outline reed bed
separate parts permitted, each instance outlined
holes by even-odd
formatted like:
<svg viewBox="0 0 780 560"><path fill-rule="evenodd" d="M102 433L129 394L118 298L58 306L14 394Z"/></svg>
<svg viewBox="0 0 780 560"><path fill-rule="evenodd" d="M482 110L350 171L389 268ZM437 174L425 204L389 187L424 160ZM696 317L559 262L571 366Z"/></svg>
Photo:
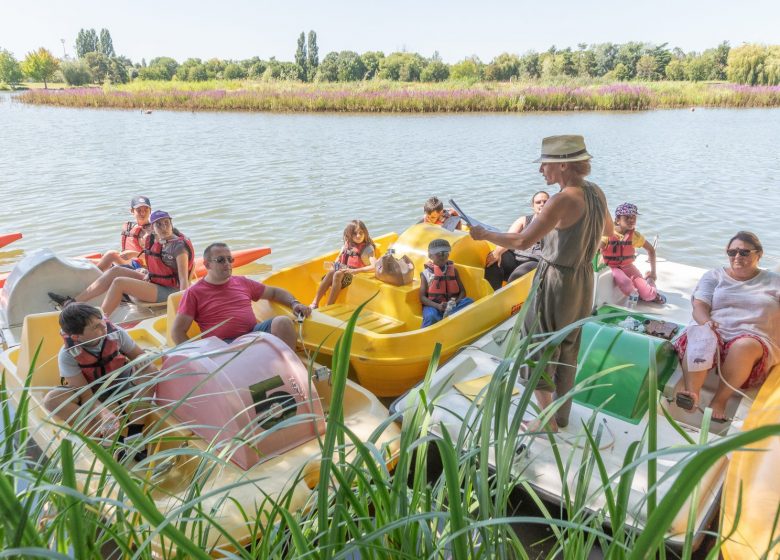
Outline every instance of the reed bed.
<svg viewBox="0 0 780 560"><path fill-rule="evenodd" d="M658 82L597 85L568 84L551 86L513 83L488 83L400 84L396 82L366 82L343 84L307 84L292 82L262 82L220 81L196 83L170 82L135 82L126 86L66 89L62 90L30 90L15 97L25 103L71 107L152 110L281 112L357 112L380 113L576 111L594 111L605 110L628 111L693 107L780 107L780 86L748 86L720 83Z"/></svg>
<svg viewBox="0 0 780 560"><path fill-rule="evenodd" d="M530 386L539 381L557 336L546 339L541 359L529 361L530 338L511 337L506 357L498 366L482 398L466 414L467 426L455 437L433 426L431 415L435 398L430 389L431 375L437 366L439 349L435 349L425 381L419 389L419 405L402 412L403 429L396 455L390 460L377 442L382 426L366 441L361 441L345 426L342 406L348 370L350 344L359 308L335 349L332 378L332 398L326 432L320 439L322 458L319 481L305 507L290 512L284 495L264 511L241 510L254 532L249 542L236 542L214 521L216 511L230 501L228 492L252 491L254 480L232 488L213 488L204 493L198 481L225 461L230 449L178 449L174 434L147 436L172 440L146 460L154 463L183 453L199 463L180 505L165 514L156 509L151 494L165 491L146 475L112 459L112 453L75 431L63 431L63 439L34 460L27 452L31 437L27 421L28 395L25 391L13 406L4 381L0 387L0 409L6 428L0 450L0 557L99 559L109 545L124 558L206 558L210 557L304 559L507 559L539 557L518 535L529 525L548 527L552 534L543 558L584 558L597 547L611 560L664 557L664 530L698 484L698 475L730 451L780 432L780 426L765 427L712 443L690 441L690 461L680 463L681 474L667 495L656 500L650 484L647 529L640 534L625 525L631 477L638 473L654 480L654 461L665 453L655 449L656 432L652 422L643 441L638 441L625 452L624 467L616 480L606 476L599 452L600 429L592 422L586 427L588 447L580 465L563 456L558 459L566 510L548 509L517 465L518 450L531 438L518 425L530 403L531 390L525 392L511 415L512 390L522 365L531 365ZM569 487L570 471L599 479L608 504L604 511L589 511L586 492ZM538 516L515 516L512 490L520 486L542 511ZM429 461L431 447L439 453L441 469L431 469ZM220 545L208 547L208 535L221 534ZM649 403L654 411L658 394L651 385ZM90 458L88 468L77 468L78 456ZM607 514L614 524L612 533L603 528ZM559 401L541 415L552 414ZM225 497L215 502L212 497L223 492ZM490 468L489 455L497 467Z"/></svg>

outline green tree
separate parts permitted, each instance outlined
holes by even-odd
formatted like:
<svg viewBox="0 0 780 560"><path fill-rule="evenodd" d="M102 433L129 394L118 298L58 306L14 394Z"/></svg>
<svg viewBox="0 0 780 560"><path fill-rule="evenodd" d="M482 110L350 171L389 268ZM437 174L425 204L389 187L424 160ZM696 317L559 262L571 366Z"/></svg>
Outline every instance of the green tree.
<svg viewBox="0 0 780 560"><path fill-rule="evenodd" d="M127 83L129 80L128 68L119 57L113 57L109 60L108 73L108 79L112 84Z"/></svg>
<svg viewBox="0 0 780 560"><path fill-rule="evenodd" d="M325 57L319 66L316 76L316 80L322 82L336 82L338 79L338 71L339 53L335 52L330 52Z"/></svg>
<svg viewBox="0 0 780 560"><path fill-rule="evenodd" d="M370 51L362 54L361 59L366 69L365 79L374 79L379 71L382 61L385 57L384 53L380 51Z"/></svg>
<svg viewBox="0 0 780 560"><path fill-rule="evenodd" d="M227 65L226 61L216 58L212 58L205 62L205 66L209 76L209 79L219 79L223 77L223 73Z"/></svg>
<svg viewBox="0 0 780 560"><path fill-rule="evenodd" d="M88 65L84 60L76 60L74 61L63 61L60 67L60 69L67 84L73 86L82 86L93 82L93 78Z"/></svg>
<svg viewBox="0 0 780 560"><path fill-rule="evenodd" d="M224 79L231 80L237 80L246 78L246 73L244 69L241 65L234 63L230 63L224 68L223 75Z"/></svg>
<svg viewBox="0 0 780 560"><path fill-rule="evenodd" d="M301 32L298 38L297 44L297 48L295 54L295 63L302 68L303 80L306 81L307 75L308 58L307 54L305 33Z"/></svg>
<svg viewBox="0 0 780 560"><path fill-rule="evenodd" d="M724 80L728 77L727 76L728 57L731 49L730 45L728 41L722 41L714 50L714 56L717 75L713 79Z"/></svg>
<svg viewBox="0 0 780 560"><path fill-rule="evenodd" d="M520 76L520 68L521 62L518 56L504 52L492 60L484 69L484 76L486 80L497 81L507 81Z"/></svg>
<svg viewBox="0 0 780 560"><path fill-rule="evenodd" d="M110 58L115 56L115 53L111 36L107 29L103 28L100 32L97 48L97 51Z"/></svg>
<svg viewBox="0 0 780 560"><path fill-rule="evenodd" d="M652 79L661 79L665 74L666 67L672 59L672 52L667 49L668 43L664 43L648 49L646 54L654 59L655 63L654 73L656 77Z"/></svg>
<svg viewBox="0 0 780 560"><path fill-rule="evenodd" d="M312 75L310 79L312 78L314 73L319 65L319 54L317 43L317 33L311 29L308 34L307 45L307 66L309 71Z"/></svg>
<svg viewBox="0 0 780 560"><path fill-rule="evenodd" d="M45 89L47 89L47 84L55 74L59 67L59 61L45 48L41 47L36 51L28 53L21 66L23 72L35 81L43 81Z"/></svg>
<svg viewBox="0 0 780 560"><path fill-rule="evenodd" d="M630 79L631 75L629 69L622 62L618 62L610 73L616 80L622 81L626 81Z"/></svg>
<svg viewBox="0 0 780 560"><path fill-rule="evenodd" d="M728 56L727 74L729 81L743 84L754 85L760 85L768 83L767 76L765 70L770 52L768 48L761 45L751 44L747 44L742 46L731 49Z"/></svg>
<svg viewBox="0 0 780 560"><path fill-rule="evenodd" d="M577 69L571 49L568 48L556 53L554 57L554 64L557 75L562 75L572 77L577 75Z"/></svg>
<svg viewBox="0 0 780 560"><path fill-rule="evenodd" d="M638 61L644 53L645 48L642 43L634 42L629 42L619 46L616 58L617 63L623 64L625 70L628 74L628 79L633 78L636 74L636 65Z"/></svg>
<svg viewBox="0 0 780 560"><path fill-rule="evenodd" d="M658 80L660 77L656 70L657 66L655 58L648 54L641 56L636 65L636 78L641 80L652 81Z"/></svg>
<svg viewBox="0 0 780 560"><path fill-rule="evenodd" d="M450 78L457 80L479 80L482 75L482 64L478 57L474 56L464 59L464 60L453 65L450 70Z"/></svg>
<svg viewBox="0 0 780 560"><path fill-rule="evenodd" d="M714 70L713 60L703 55L698 56L694 55L687 62L686 68L687 78L692 81L703 81L708 79Z"/></svg>
<svg viewBox="0 0 780 560"><path fill-rule="evenodd" d="M541 76L541 68L540 55L534 51L530 51L522 56L520 59L520 77L528 79L539 79Z"/></svg>
<svg viewBox="0 0 780 560"><path fill-rule="evenodd" d="M142 80L149 80L170 81L176 73L178 66L179 66L175 59L168 57L158 57L151 60L147 66L140 69L138 78Z"/></svg>
<svg viewBox="0 0 780 560"><path fill-rule="evenodd" d="M450 73L449 68L445 63L440 60L432 60L423 69L420 76L420 80L424 82L441 82L448 79Z"/></svg>
<svg viewBox="0 0 780 560"><path fill-rule="evenodd" d="M192 82L197 82L206 81L210 78L206 66L203 64L195 64L197 65L191 66L187 69L187 73L186 80Z"/></svg>
<svg viewBox="0 0 780 560"><path fill-rule="evenodd" d="M103 84L108 76L109 72L110 59L105 55L99 52L89 52L82 58L87 65L94 82L99 84Z"/></svg>
<svg viewBox="0 0 780 560"><path fill-rule="evenodd" d="M686 79L687 71L685 62L681 60L675 58L668 63L665 70L665 75L668 80L678 81L682 81Z"/></svg>
<svg viewBox="0 0 780 560"><path fill-rule="evenodd" d="M197 66L202 66L202 60L198 58L188 58L180 64L177 68L175 75L176 79L183 81L190 81L189 72L190 74L191 69ZM205 73L205 66L204 71Z"/></svg>
<svg viewBox="0 0 780 560"><path fill-rule="evenodd" d="M259 60L253 63L250 68L248 72L248 77L255 79L260 79L263 75L266 70L267 66L265 62Z"/></svg>
<svg viewBox="0 0 780 560"><path fill-rule="evenodd" d="M381 60L379 72L379 78L397 81L419 81L422 70L426 66L426 61L419 54L402 52L396 52L389 55Z"/></svg>
<svg viewBox="0 0 780 560"><path fill-rule="evenodd" d="M10 52L2 49L0 49L0 83L4 83L13 88L21 82L24 76L19 63Z"/></svg>
<svg viewBox="0 0 780 560"><path fill-rule="evenodd" d="M82 29L77 33L76 44L76 53L78 58L83 58L88 52L97 52L99 49L98 42L99 44L98 36L95 29Z"/></svg>

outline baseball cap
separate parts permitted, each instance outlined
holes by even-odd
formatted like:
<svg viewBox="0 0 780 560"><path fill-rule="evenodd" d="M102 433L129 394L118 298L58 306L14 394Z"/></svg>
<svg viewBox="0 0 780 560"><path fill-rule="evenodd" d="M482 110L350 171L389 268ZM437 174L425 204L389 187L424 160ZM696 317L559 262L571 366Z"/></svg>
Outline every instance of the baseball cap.
<svg viewBox="0 0 780 560"><path fill-rule="evenodd" d="M431 241L428 246L428 253L433 254L451 252L451 245L447 240L439 238Z"/></svg>
<svg viewBox="0 0 780 560"><path fill-rule="evenodd" d="M626 202L618 206L615 211L615 216L632 216L639 215L638 209L636 205Z"/></svg>
<svg viewBox="0 0 780 560"><path fill-rule="evenodd" d="M150 217L150 223L154 224L155 222L165 218L172 219L170 215L166 212L161 210L157 210L153 212L152 213Z"/></svg>
<svg viewBox="0 0 780 560"><path fill-rule="evenodd" d="M145 206L151 208L151 203L149 198L144 196L137 196L131 199L131 209L134 209L138 207Z"/></svg>

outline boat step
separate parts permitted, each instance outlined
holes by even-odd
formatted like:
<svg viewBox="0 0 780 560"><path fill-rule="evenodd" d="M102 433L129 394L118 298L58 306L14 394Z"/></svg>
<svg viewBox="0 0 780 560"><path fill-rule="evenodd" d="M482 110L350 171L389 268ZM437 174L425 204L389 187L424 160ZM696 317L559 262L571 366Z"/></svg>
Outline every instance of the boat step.
<svg viewBox="0 0 780 560"><path fill-rule="evenodd" d="M404 322L392 317L368 310L364 309L360 314L357 322L357 326L379 334L388 334L404 331L406 326ZM319 309L319 311L339 320L347 321L354 312L357 307L350 305L337 303Z"/></svg>

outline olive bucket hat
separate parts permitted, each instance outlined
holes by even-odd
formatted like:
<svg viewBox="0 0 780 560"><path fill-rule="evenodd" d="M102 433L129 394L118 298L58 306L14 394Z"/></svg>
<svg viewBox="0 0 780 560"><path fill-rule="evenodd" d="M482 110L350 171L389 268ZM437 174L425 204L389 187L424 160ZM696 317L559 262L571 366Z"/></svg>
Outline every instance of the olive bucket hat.
<svg viewBox="0 0 780 560"><path fill-rule="evenodd" d="M558 135L544 138L542 142L541 155L538 159L534 160L535 163L551 163L572 162L589 160L593 157L587 152L583 136L579 135Z"/></svg>

